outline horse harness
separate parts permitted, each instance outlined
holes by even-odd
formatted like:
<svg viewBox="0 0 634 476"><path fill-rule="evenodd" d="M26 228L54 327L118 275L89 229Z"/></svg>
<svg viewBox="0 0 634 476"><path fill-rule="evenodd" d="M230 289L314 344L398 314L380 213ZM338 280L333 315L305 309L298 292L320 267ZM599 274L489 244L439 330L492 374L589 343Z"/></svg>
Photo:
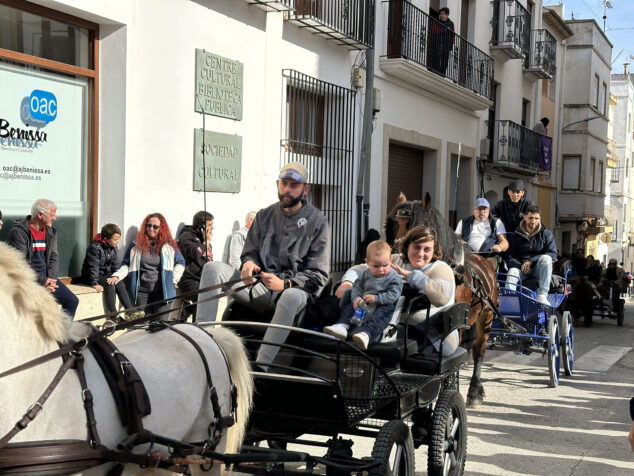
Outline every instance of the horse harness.
<svg viewBox="0 0 634 476"><path fill-rule="evenodd" d="M207 360L201 347L191 336L170 324L162 322L149 322L145 329L150 332L171 330L191 344L199 355L204 367L209 396L214 415L207 431L207 439L201 442L181 442L150 432L143 427L142 418L151 412L150 401L139 374L122 352L101 332L97 332L77 343L73 343L60 348L63 362L53 379L37 401L31 405L23 416L7 434L0 439L0 474L67 474L80 471L109 462L118 462L107 474L111 476L121 475L123 464L132 463L144 468L154 467L180 473L187 472L187 464L208 464L210 469L216 454L214 450L227 428L233 425L237 403L237 389L229 375L231 386L231 414L223 416ZM37 416L52 393L70 368L76 371L80 385L87 426L87 440L49 440L21 443L8 443L15 435L26 428ZM126 427L128 435L115 449L110 449L101 444L93 409L93 395L87 384L84 366L83 350L89 349L99 365L113 395L122 424ZM169 448L170 456L151 451L156 443L164 445ZM132 453L132 448L147 443L151 445L145 454ZM196 453L202 457L195 460L186 457ZM221 347L216 344L223 356L228 368L227 358ZM215 342L212 334L200 329L203 333ZM194 324L185 324L194 327L201 329Z"/></svg>

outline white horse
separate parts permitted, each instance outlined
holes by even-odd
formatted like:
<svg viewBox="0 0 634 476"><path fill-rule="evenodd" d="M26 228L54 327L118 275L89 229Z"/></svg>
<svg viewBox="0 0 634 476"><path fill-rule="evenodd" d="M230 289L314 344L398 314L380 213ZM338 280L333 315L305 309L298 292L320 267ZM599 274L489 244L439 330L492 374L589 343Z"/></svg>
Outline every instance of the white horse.
<svg viewBox="0 0 634 476"><path fill-rule="evenodd" d="M144 428L156 434L187 442L199 442L207 439L207 430L213 415L202 359L192 345L176 333L168 330L151 333L141 330L132 330L116 338L115 343L139 373L150 397L151 414L143 418ZM0 242L0 373L32 359L58 349L58 343L81 338L87 334L86 324L71 323L49 292L36 282L34 272L16 251ZM237 422L227 430L216 448L218 452L232 453L240 448L252 402L253 383L245 350L240 339L229 330L217 328L210 332L221 349L198 327L180 324L178 328L193 338L203 350L207 358L223 415L231 415L231 378L238 389ZM82 401L80 384L76 372L69 370L33 422L12 439L11 443L30 441L72 439L87 440L86 417ZM62 363L60 357L0 380L0 439L8 432L50 383ZM87 383L94 397L94 409L98 432L103 445L112 449L128 435L121 424L112 395L101 371L89 351L84 350ZM115 464L105 464L86 471L82 474L104 474ZM135 465L127 464L123 474L142 474L143 470ZM214 472L219 475L222 465L216 461ZM134 449L135 453L144 454L145 445ZM155 447L153 451L167 452L164 447ZM200 467L193 465L189 468L195 473ZM226 354L227 366L222 351Z"/></svg>

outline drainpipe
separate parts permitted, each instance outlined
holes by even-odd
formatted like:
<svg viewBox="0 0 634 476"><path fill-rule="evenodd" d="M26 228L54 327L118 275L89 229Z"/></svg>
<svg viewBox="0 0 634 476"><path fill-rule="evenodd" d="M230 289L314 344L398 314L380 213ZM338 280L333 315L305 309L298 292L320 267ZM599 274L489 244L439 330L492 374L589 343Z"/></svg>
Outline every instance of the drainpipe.
<svg viewBox="0 0 634 476"><path fill-rule="evenodd" d="M374 48L368 48L366 51L366 87L362 131L360 156L359 163L356 200L357 206L357 248L367 232L369 225L369 213L370 205L369 201L370 179L371 145L372 126L373 118L374 64L375 55Z"/></svg>

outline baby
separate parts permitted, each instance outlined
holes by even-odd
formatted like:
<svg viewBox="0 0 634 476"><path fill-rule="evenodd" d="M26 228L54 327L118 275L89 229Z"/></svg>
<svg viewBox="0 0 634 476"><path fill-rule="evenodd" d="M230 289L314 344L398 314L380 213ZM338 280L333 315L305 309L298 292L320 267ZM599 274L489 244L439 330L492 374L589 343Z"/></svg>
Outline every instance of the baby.
<svg viewBox="0 0 634 476"><path fill-rule="evenodd" d="M401 295L403 282L401 276L391 268L391 249L387 242L378 240L368 244L366 263L368 267L362 272L354 283L351 292L351 303L343 308L338 322L323 329L324 333L343 339L347 338L355 311L363 300L368 306L365 317L359 326L351 330L353 341L357 347L366 350L369 344L378 340L389 323L397 301Z"/></svg>

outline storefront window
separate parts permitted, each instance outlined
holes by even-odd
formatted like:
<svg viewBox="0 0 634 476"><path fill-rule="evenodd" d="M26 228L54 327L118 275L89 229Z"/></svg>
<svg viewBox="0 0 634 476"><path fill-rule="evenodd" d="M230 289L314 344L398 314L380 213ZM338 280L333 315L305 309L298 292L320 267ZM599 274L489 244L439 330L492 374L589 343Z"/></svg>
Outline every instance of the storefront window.
<svg viewBox="0 0 634 476"><path fill-rule="evenodd" d="M0 240L6 241L13 221L22 219L31 213L32 204L39 198L52 199L57 205L57 220L53 226L57 229L59 262L59 277L74 277L80 274L85 251L94 227L96 170L96 150L95 140L97 128L94 106L98 98L95 83L98 73L93 62L98 26L85 20L26 2L0 0L0 208L3 213L4 226L0 232Z"/></svg>
<svg viewBox="0 0 634 476"><path fill-rule="evenodd" d="M93 68L93 58L90 37L90 30L19 9L6 5L0 4L0 48L85 68Z"/></svg>

